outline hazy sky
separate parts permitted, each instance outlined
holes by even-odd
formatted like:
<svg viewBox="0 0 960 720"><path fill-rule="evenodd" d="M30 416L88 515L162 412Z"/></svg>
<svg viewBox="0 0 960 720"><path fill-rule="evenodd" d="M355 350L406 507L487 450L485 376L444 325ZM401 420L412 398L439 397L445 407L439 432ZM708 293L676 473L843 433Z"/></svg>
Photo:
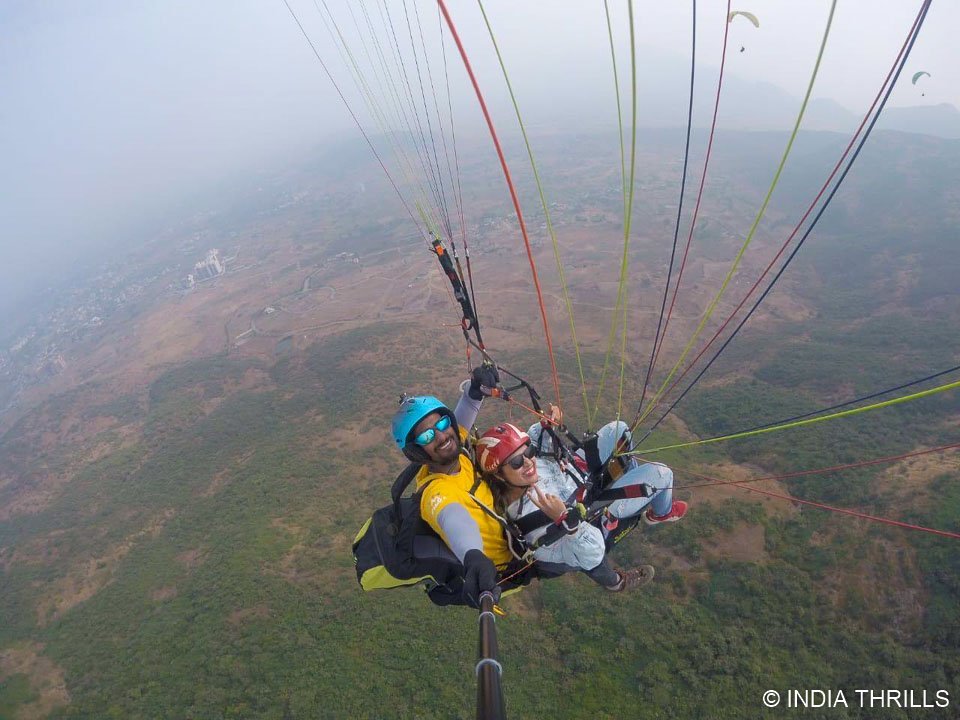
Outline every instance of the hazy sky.
<svg viewBox="0 0 960 720"><path fill-rule="evenodd" d="M88 2L4 0L0 10L0 304L38 283L37 268L69 269L82 251L142 216L159 223L172 202L196 192L220 178L274 165L334 134L355 136L352 124L281 0L96 0ZM613 87L603 5L599 0L488 0L486 5L521 103L537 119L574 105L585 88ZM814 96L831 98L860 115L872 99L920 7L920 0L840 0ZM809 78L830 5L829 0L752 0L733 8L753 11L760 17L760 30L739 18L732 26L727 68L732 78L773 83L799 99ZM960 104L960 58L955 30L960 27L960 3L936 0L891 105ZM639 76L687 72L692 6L686 2L636 2ZM476 3L454 0L449 5L502 128L514 124L504 105L503 83ZM698 3L698 66L705 94L716 78L727 3L703 0ZM313 0L289 0L353 101L362 108ZM475 103L452 47L447 48L457 116L477 117ZM627 83L626 4L612 0L622 82ZM431 0L416 2L428 44L437 51L438 10ZM351 20L345 0L326 0L349 34ZM922 68L933 75L922 81L925 98L909 82L909 75ZM387 0L399 28L403 26L403 0ZM614 105L594 108L598 118L614 118ZM378 0L364 0L371 15L379 10Z"/></svg>

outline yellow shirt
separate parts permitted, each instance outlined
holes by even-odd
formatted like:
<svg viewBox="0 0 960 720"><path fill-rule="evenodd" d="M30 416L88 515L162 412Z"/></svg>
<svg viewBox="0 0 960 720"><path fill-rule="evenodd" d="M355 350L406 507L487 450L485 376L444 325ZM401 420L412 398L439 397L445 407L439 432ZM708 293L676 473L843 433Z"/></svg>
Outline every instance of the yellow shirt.
<svg viewBox="0 0 960 720"><path fill-rule="evenodd" d="M484 553L498 567L506 566L513 558L509 550L503 528L498 521L478 506L469 492L475 481L475 469L470 459L461 453L459 472L451 475L431 473L425 465L416 476L416 487L418 491L428 481L433 478L421 496L420 508L421 516L446 543L451 545L437 521L437 517L443 508L453 503L460 503L475 521L479 529ZM494 503L492 493L487 483L481 482L474 493L475 498L492 510ZM461 428L461 439L465 440L467 432Z"/></svg>

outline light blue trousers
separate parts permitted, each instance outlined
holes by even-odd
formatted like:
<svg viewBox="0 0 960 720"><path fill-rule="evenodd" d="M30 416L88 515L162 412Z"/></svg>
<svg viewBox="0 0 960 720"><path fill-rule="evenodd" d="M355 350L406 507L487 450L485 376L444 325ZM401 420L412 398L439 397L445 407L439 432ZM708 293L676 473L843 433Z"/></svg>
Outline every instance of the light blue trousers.
<svg viewBox="0 0 960 720"><path fill-rule="evenodd" d="M623 456L628 468L610 487L616 488L643 483L648 484L657 490L652 497L644 498L633 498L615 501L609 507L609 513L621 519L634 516L649 506L655 515L664 515L670 512L672 505L673 473L667 466L660 463L641 463L632 456ZM612 455L620 438L626 435L628 440L627 444L632 450L632 438L627 424L621 420L606 424L598 430L598 453L602 462L606 462ZM534 443L541 443L544 450L548 453L553 446L549 436L541 439L541 427L537 422L528 431ZM583 458L584 452L580 450L576 453Z"/></svg>
<svg viewBox="0 0 960 720"><path fill-rule="evenodd" d="M632 466L609 487L617 488L644 483L657 489L653 496L648 498L634 498L615 501L609 507L609 512L620 519L636 515L649 505L655 515L664 515L670 512L672 505L673 473L667 466L660 463L643 463L636 461L631 455L623 458ZM629 427L624 421L609 422L598 430L598 449L601 460L605 462L612 454L616 446L617 440L625 434L630 438ZM632 438L628 442L632 450Z"/></svg>

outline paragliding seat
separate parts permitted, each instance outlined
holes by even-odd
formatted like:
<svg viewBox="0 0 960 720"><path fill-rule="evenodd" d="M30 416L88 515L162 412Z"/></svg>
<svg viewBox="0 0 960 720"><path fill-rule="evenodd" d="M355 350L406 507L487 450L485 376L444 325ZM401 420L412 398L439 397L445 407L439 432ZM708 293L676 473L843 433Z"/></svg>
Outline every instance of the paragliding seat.
<svg viewBox="0 0 960 720"><path fill-rule="evenodd" d="M462 595L464 569L461 563L438 535L420 516L420 497L426 485L411 496L402 498L402 494L421 468L419 464L411 463L396 479L391 490L392 503L375 511L357 533L352 546L358 582L365 591L417 585L422 585L432 602L441 606L465 604ZM504 591L528 584L536 574L531 566L501 585ZM502 574L508 578L517 568L509 567Z"/></svg>

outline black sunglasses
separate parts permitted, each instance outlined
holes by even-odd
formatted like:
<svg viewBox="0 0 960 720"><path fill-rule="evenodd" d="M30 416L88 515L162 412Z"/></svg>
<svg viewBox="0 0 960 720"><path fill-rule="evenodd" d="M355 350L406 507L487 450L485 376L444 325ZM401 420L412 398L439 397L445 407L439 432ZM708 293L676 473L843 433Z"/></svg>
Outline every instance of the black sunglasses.
<svg viewBox="0 0 960 720"><path fill-rule="evenodd" d="M531 444L527 442L526 449L520 455L516 455L505 461L504 464L515 470L519 470L523 467L525 458L534 459L537 454L537 449Z"/></svg>

